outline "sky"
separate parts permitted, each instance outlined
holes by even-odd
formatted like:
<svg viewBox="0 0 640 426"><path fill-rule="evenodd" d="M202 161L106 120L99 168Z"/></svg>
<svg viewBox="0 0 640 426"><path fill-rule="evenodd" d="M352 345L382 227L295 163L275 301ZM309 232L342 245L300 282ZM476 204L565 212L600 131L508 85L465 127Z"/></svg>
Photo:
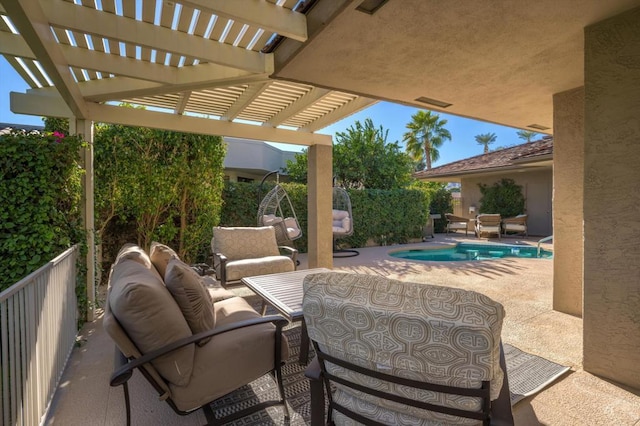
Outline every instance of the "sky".
<svg viewBox="0 0 640 426"><path fill-rule="evenodd" d="M475 136L486 133L495 133L497 137L496 142L490 145L490 149L524 143L517 136L518 129L455 116L439 112L440 117L447 120L445 128L449 130L452 136L451 141L446 141L439 150L441 159L433 163L433 168L462 159L482 154L484 148L475 141ZM403 146L402 139L412 115L420 109L387 102L380 102L317 132L334 136L336 132L343 132L357 121L363 122L367 118L371 118L376 128L380 126L389 131L387 141L392 142L398 141ZM14 114L10 111L9 102L9 92L14 91L24 93L29 87L2 56L0 59L0 122L27 125L43 125L41 117ZM305 147L293 145L273 144L281 149L291 151L300 151Z"/></svg>

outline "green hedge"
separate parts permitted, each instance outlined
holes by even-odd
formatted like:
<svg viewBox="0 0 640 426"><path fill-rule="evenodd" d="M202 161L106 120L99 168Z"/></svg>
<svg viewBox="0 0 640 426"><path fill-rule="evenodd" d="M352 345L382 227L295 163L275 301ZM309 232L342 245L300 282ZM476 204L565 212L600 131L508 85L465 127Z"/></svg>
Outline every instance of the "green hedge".
<svg viewBox="0 0 640 426"><path fill-rule="evenodd" d="M56 133L41 134L15 131L0 136L0 259L0 289L5 289L39 268L75 243L84 241L80 207L82 170L78 162L82 142L79 138ZM77 290L79 296L84 294L84 287ZM85 286L80 281L78 286Z"/></svg>
<svg viewBox="0 0 640 426"><path fill-rule="evenodd" d="M388 244L405 243L414 238L421 238L423 226L427 223L428 207L430 203L430 191L418 189L371 190L348 190L351 198L354 222L354 234L339 241L341 245L352 247L363 247L371 240L378 244ZM223 194L224 203L222 211L220 224L224 226L256 226L260 191L262 198L273 187L274 183L265 183L261 192L258 183L240 183L226 182ZM308 232L307 187L301 184L289 183L282 183L292 202L300 225L303 230L303 236L294 242L296 249L306 253Z"/></svg>

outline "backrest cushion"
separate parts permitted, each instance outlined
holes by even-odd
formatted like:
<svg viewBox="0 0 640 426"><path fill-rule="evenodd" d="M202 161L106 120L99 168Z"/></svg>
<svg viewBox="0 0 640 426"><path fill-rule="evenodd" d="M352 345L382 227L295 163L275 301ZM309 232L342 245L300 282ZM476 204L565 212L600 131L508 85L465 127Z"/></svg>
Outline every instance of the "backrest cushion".
<svg viewBox="0 0 640 426"><path fill-rule="evenodd" d="M148 254L140 247L134 244L130 243L126 243L120 249L113 264L116 265L121 261L127 260L127 259L135 261L143 265L148 269L152 269L152 263Z"/></svg>
<svg viewBox="0 0 640 426"><path fill-rule="evenodd" d="M263 227L214 227L213 232L212 247L213 253L221 253L226 256L229 260L254 259L269 256L276 256L280 254L277 244L275 232L273 226L265 226Z"/></svg>
<svg viewBox="0 0 640 426"><path fill-rule="evenodd" d="M197 334L214 328L214 318L213 305L211 297L200 277L191 267L175 257L174 258L170 260L166 269L165 283L181 310L193 334ZM199 347L206 344L211 338L207 338L198 342Z"/></svg>
<svg viewBox="0 0 640 426"><path fill-rule="evenodd" d="M310 338L318 343L322 351L368 368L390 374L438 384L472 388L479 388L482 380L491 380L491 397L497 398L502 384L503 373L499 366L500 339L504 310L500 304L481 294L460 289L399 281L379 276L339 273L332 272L307 276L304 281L303 313ZM457 397L425 391L419 398L427 402L457 407L467 404L477 405L477 398ZM370 380L332 364L327 364L327 368L337 376L349 378L370 387ZM380 390L415 398L407 388L383 382L376 386ZM361 395L354 397L376 405L389 403ZM403 412L407 407L393 407L394 403L388 409ZM344 393L354 395L353 391L337 386ZM415 416L423 418L423 412Z"/></svg>
<svg viewBox="0 0 640 426"><path fill-rule="evenodd" d="M150 260L157 270L161 277L165 277L166 271L167 266L170 260L174 258L179 258L176 252L172 249L166 245L165 245L155 241L151 243L150 252Z"/></svg>
<svg viewBox="0 0 640 426"><path fill-rule="evenodd" d="M156 272L152 272L136 261L127 259L120 262L113 268L110 280L109 304L113 314L136 347L144 354L164 346L175 341L192 335L189 326L176 302ZM189 345L157 359L152 364L166 380L176 385L183 386L188 385L193 367L194 345Z"/></svg>

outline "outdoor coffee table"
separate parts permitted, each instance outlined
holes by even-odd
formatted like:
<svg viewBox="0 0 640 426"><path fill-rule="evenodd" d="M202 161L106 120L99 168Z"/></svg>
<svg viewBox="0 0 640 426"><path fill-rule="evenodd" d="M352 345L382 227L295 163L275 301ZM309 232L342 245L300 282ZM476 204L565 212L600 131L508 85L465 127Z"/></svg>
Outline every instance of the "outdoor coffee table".
<svg viewBox="0 0 640 426"><path fill-rule="evenodd" d="M313 273L330 272L330 270L325 268L316 268L291 272L256 276L242 278L243 283L263 299L263 304L262 315L264 315L266 310L266 304L273 306L278 312L291 322L298 321L302 321L299 363L304 364L308 363L309 345L309 340L303 316L302 308L303 290L303 281L306 276Z"/></svg>

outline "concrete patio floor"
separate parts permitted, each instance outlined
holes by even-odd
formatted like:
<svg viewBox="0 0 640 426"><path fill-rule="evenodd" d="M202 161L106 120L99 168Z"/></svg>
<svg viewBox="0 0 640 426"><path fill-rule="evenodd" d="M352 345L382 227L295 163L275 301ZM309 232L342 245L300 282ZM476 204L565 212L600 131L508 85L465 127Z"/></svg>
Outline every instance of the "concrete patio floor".
<svg viewBox="0 0 640 426"><path fill-rule="evenodd" d="M502 332L503 341L523 350L571 367L571 372L539 393L520 402L513 408L516 425L640 425L640 391L625 388L588 373L582 369L582 319L552 311L552 285L553 261L541 259L504 259L475 262L426 262L406 261L388 256L388 251L408 246L387 246L359 249L360 256L334 259L334 270L383 275L402 280L458 287L480 292L503 304L507 313ZM74 350L55 397L46 425L124 425L125 421L122 389L109 387L113 358L113 343L103 330L100 316L96 321L89 323L81 330L80 343ZM132 425L201 425L205 423L204 416L198 412L186 417L177 416L165 403L158 401L152 390L138 373L129 383L132 397ZM478 242L478 239L458 234L454 236L439 235L424 243L409 246L426 247L462 241ZM525 243L521 238L503 238L502 243ZM299 269L307 269L306 256L301 255ZM530 245L534 239L528 238Z"/></svg>

